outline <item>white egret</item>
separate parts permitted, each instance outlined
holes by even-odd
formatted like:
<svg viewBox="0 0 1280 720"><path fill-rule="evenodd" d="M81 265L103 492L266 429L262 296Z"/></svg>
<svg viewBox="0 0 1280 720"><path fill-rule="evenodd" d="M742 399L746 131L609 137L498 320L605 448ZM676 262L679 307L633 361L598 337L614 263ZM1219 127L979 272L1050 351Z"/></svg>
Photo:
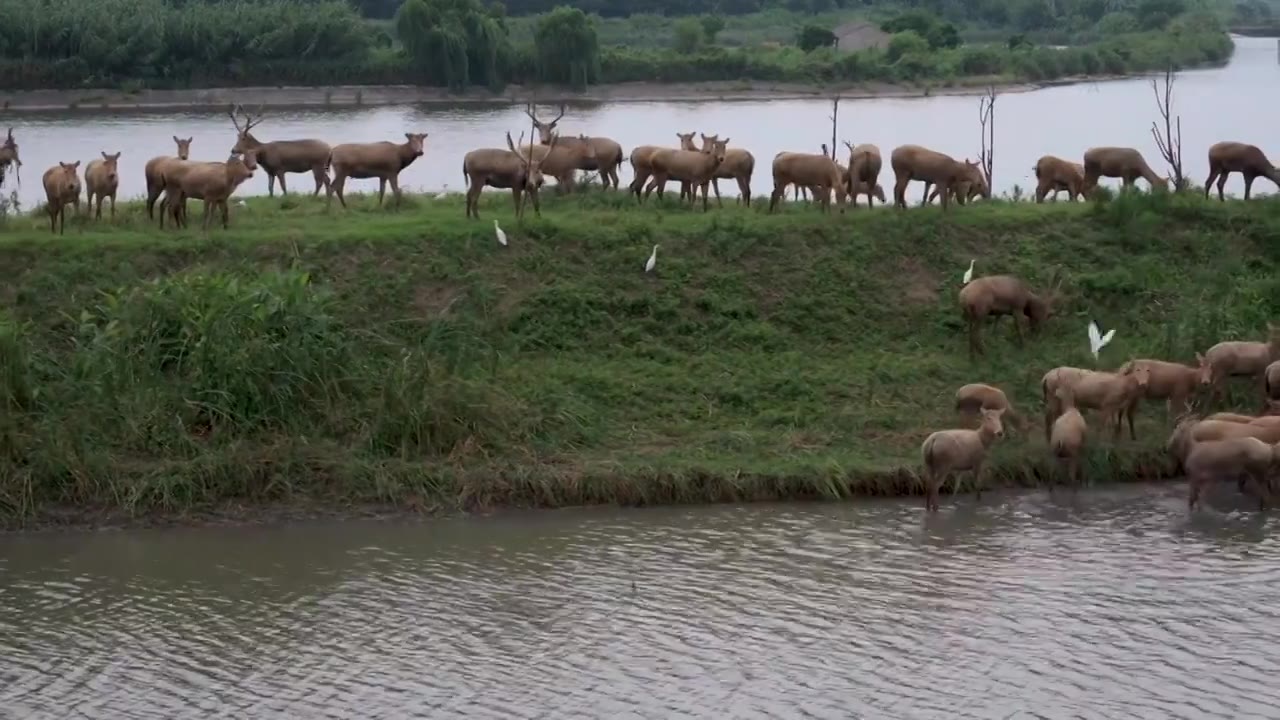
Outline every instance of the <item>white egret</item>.
<svg viewBox="0 0 1280 720"><path fill-rule="evenodd" d="M1096 322L1091 320L1088 327L1088 333L1091 351L1096 361L1100 350L1110 343L1115 334L1115 328L1113 328L1104 335L1102 335Z"/></svg>
<svg viewBox="0 0 1280 720"><path fill-rule="evenodd" d="M966 271L963 276L962 285L967 285L972 279L976 260L971 259L971 263Z"/></svg>
<svg viewBox="0 0 1280 720"><path fill-rule="evenodd" d="M435 199L445 199L448 194L448 183L444 183L442 191L441 191L435 195Z"/></svg>
<svg viewBox="0 0 1280 720"><path fill-rule="evenodd" d="M655 243L651 254L645 264L644 269L646 273L650 272L655 269L657 252L659 246Z"/></svg>
<svg viewBox="0 0 1280 720"><path fill-rule="evenodd" d="M497 240L503 246L508 246L507 237L505 233L499 225L498 221L495 218L494 224Z"/></svg>

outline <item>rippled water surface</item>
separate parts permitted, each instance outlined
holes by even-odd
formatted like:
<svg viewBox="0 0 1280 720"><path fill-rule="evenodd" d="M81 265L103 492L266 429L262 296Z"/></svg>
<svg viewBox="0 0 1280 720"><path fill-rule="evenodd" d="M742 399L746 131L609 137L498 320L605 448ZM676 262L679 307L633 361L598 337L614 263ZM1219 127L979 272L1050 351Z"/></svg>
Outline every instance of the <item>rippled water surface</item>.
<svg viewBox="0 0 1280 720"><path fill-rule="evenodd" d="M1139 148L1158 172L1166 172L1149 129L1158 116L1149 80L1131 80L1073 85L1002 96L997 103L995 168L996 192L1035 189L1032 167L1040 156L1048 153L1078 160L1091 145L1125 145ZM563 131L607 135L622 143L625 152L640 144L677 144L675 133L695 130L730 138L732 146L748 148L757 157L752 193L767 195L771 189L770 161L780 151L818 152L820 143L830 142L829 100L723 102L706 101L585 104L573 107L563 122ZM236 137L225 111L104 113L67 112L13 115L25 167L19 197L28 208L44 198L40 175L59 161L86 163L103 152L121 152L121 198L145 194L142 166L150 157L176 152L170 136L193 137L192 159L224 160ZM274 110L255 133L262 140L316 137L331 143L402 140L404 132L429 132L426 155L401 173L401 186L409 190L463 190L461 167L465 152L479 147L504 147L506 130L516 136L530 124L519 107L507 105L449 107L433 105L333 110ZM1274 91L1280 84L1276 39L1236 37L1236 54L1227 68L1181 73L1174 94L1182 121L1185 167L1196 183L1207 178L1207 147L1223 139L1260 144L1276 161L1275 125L1280 106ZM850 100L841 103L841 140L877 143L886 154L897 145L916 142L959 157L977 158L979 150L978 97L936 96L927 98ZM242 194L266 194L266 173L259 173L238 192ZM291 189L310 193L314 186L309 175L288 175ZM375 181L350 181L349 190L376 190ZM1228 183L1227 192L1241 194L1244 185L1237 173ZM1273 184L1260 179L1253 190L1274 193ZM738 194L734 182L720 182L722 194ZM880 184L892 188L892 173L886 165ZM632 180L629 164L620 171L623 184Z"/></svg>
<svg viewBox="0 0 1280 720"><path fill-rule="evenodd" d="M941 516L925 522L918 501L629 510L580 510L429 521L21 535L0 537L0 716L16 718L398 717L553 718L800 717L833 718L1273 718L1280 703L1277 519L1247 510L1230 487L1210 498L1216 508L1187 518L1183 485L1157 485L1047 497L1042 491L945 502Z"/></svg>

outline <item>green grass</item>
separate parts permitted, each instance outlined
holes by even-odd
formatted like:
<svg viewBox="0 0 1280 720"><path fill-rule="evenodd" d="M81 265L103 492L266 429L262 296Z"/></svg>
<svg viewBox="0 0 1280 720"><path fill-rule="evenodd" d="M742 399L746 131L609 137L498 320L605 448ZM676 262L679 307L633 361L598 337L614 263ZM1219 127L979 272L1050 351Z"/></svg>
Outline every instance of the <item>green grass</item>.
<svg viewBox="0 0 1280 720"><path fill-rule="evenodd" d="M0 498L0 520L9 525L37 522L67 510L137 515L283 503L391 503L452 510L502 505L554 506L584 503L661 503L896 494L914 490L920 442L933 429L958 426L952 393L966 381L996 382L1025 415L1039 417L1038 378L1054 365L1093 366L1084 330L1090 317L1119 332L1099 364L1112 369L1132 355L1184 360L1221 339L1260 337L1280 308L1280 201L1206 202L1194 196L1126 196L1094 204L981 203L957 209L865 210L826 216L802 204L773 215L732 205L704 214L667 203L636 208L627 196L594 192L574 199L546 199L543 216L516 224L508 196L486 195L482 222L464 220L462 200L410 197L401 211L379 210L364 196L347 213L308 199L253 198L233 212L231 230L159 232L130 203L114 223L73 219L65 236L51 236L44 217L10 217L0 231ZM1007 323L985 331L988 356L971 363L954 294L971 257L979 275L1010 271L1042 286L1057 267L1066 272L1065 295L1046 331L1018 350ZM1163 410L1145 410L1137 443L1094 436L1092 478L1148 476L1162 469ZM994 450L993 484L1034 484L1049 465L1039 432L1014 434ZM494 241L492 219L500 220L511 239L506 249ZM655 274L641 272L654 243L661 245Z"/></svg>

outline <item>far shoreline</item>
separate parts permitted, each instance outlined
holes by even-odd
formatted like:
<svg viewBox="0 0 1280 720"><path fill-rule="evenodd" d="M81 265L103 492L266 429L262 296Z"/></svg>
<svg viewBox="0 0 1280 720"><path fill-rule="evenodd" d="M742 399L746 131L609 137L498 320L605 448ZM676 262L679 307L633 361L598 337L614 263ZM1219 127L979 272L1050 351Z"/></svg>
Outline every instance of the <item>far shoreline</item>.
<svg viewBox="0 0 1280 720"><path fill-rule="evenodd" d="M241 104L249 108L345 108L408 105L499 105L524 103L536 99L540 103L578 103L771 101L831 99L837 96L844 100L982 95L993 85L999 94L1022 93L1053 87L1095 82L1107 82L1143 77L1142 73L1115 75L1077 76L1042 82L1011 82L1005 79L976 77L963 79L948 87L874 83L825 86L790 83L723 81L692 83L629 83L595 86L581 92L560 88L529 88L513 85L498 93L476 88L455 94L444 88L403 85L358 86L294 86L122 91L110 89L50 90L0 92L0 109L13 112L45 113L59 111L103 112L149 110L211 110Z"/></svg>

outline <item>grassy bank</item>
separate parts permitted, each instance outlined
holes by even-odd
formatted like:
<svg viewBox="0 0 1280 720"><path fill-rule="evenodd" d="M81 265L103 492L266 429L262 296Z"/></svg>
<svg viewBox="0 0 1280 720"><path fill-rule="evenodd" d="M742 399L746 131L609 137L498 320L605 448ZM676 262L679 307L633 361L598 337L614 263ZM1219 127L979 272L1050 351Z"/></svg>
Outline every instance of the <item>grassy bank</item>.
<svg viewBox="0 0 1280 720"><path fill-rule="evenodd" d="M131 204L115 224L75 222L64 237L50 237L44 218L11 218L0 230L0 402L0 520L12 525L71 515L179 513L231 505L387 503L445 510L503 505L696 502L764 498L831 498L912 491L920 441L929 431L956 425L952 393L965 381L995 382L1034 417L1040 374L1058 364L1092 366L1084 330L1089 318L1119 329L1101 364L1112 368L1132 354L1185 360L1220 339L1257 336L1280 308L1280 201L1217 204L1193 198L1136 196L1095 205L989 203L959 209L865 210L827 217L800 205L773 216L733 206L702 215L669 205L638 209L621 197L600 194L548 202L542 218L515 224L507 196L486 196L485 221L464 221L461 199L410 198L401 212L377 211L366 197L349 213L326 214L321 202L256 198L236 210L230 232L157 233ZM989 356L970 363L954 295L970 257L980 273L1014 272L1042 285L1057 266L1067 271L1066 299L1045 334L1017 351L1007 325L987 333ZM1162 413L1148 411L1137 442L1096 443L1091 470L1095 478L1145 476L1161 467ZM1032 483L1046 463L1043 440L1025 431L995 449L995 483ZM492 218L500 219L512 241L506 249L493 240ZM640 270L654 243L661 245L655 274Z"/></svg>

